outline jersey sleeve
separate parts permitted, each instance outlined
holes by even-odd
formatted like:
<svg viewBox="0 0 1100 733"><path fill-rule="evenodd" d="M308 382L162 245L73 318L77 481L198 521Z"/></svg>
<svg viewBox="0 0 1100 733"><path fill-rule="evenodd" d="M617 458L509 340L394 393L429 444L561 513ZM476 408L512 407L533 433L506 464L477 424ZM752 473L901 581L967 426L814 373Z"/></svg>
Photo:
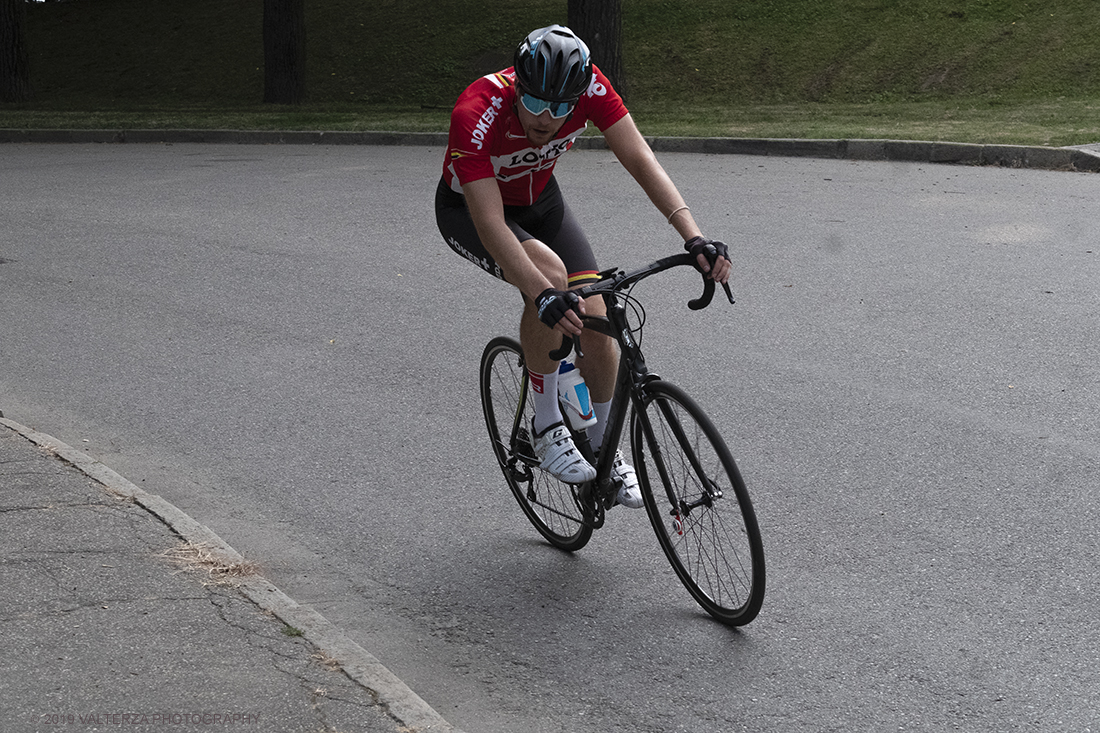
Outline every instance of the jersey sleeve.
<svg viewBox="0 0 1100 733"><path fill-rule="evenodd" d="M583 112L602 132L617 122L629 112L618 93L614 89L608 79L595 65L593 79L581 102L584 106Z"/></svg>
<svg viewBox="0 0 1100 733"><path fill-rule="evenodd" d="M457 178L459 185L495 175L491 152L495 138L500 135L498 122L504 107L506 96L504 92L509 80L501 75L493 75L494 79L484 77L473 84L461 95L452 112L448 140L448 166Z"/></svg>

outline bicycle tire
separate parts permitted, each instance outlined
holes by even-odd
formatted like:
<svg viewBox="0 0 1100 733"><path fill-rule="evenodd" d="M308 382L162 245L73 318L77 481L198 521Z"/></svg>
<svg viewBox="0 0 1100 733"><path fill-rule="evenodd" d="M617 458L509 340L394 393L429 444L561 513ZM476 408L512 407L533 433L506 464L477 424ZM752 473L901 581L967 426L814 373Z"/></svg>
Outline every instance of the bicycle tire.
<svg viewBox="0 0 1100 733"><path fill-rule="evenodd" d="M519 342L509 337L496 337L488 343L483 353L480 366L480 389L485 420L493 450L508 485L527 518L548 542L558 548L570 552L580 549L588 543L593 531L592 526L584 521L577 494L577 488L559 481L538 467L531 443L530 428L533 405L528 396L529 379Z"/></svg>
<svg viewBox="0 0 1100 733"><path fill-rule="evenodd" d="M636 410L632 413L631 438L633 456L648 515L661 546L684 587L709 614L726 625L739 626L749 623L758 615L765 594L765 570L763 545L753 507L737 465L717 429L694 400L676 386L657 380L645 386L642 402L643 416Z"/></svg>

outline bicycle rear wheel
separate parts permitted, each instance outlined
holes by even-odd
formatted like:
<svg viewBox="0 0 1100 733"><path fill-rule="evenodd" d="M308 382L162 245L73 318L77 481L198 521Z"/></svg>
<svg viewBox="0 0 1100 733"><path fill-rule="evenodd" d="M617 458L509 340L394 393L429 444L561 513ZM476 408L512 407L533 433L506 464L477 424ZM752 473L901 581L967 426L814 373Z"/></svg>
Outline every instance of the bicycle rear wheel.
<svg viewBox="0 0 1100 733"><path fill-rule="evenodd" d="M484 413L490 440L506 481L527 517L546 540L562 550L573 551L582 548L591 539L592 527L584 521L575 487L561 482L539 468L532 446L530 428L533 407L528 395L529 381L519 342L509 337L496 337L485 347L480 366L480 388Z"/></svg>
<svg viewBox="0 0 1100 733"><path fill-rule="evenodd" d="M659 380L646 385L641 414L636 409L632 416L631 439L635 466L643 493L646 509L661 546L681 581L698 603L716 619L728 625L741 626L753 620L761 608L765 590L764 550L751 500L735 462L719 433L697 404L679 388Z"/></svg>

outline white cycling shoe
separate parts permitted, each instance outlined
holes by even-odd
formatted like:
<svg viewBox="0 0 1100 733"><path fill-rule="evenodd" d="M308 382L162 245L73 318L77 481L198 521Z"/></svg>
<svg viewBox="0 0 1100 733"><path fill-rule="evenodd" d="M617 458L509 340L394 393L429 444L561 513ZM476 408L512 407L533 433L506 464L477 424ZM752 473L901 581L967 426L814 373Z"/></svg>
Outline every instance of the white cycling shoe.
<svg viewBox="0 0 1100 733"><path fill-rule="evenodd" d="M578 484L593 480L596 476L596 471L578 451L567 428L561 421L547 428L543 433L534 435L534 452L540 460L540 467L564 483Z"/></svg>
<svg viewBox="0 0 1100 733"><path fill-rule="evenodd" d="M620 479L622 483L616 499L617 503L628 508L634 509L643 507L644 502L637 477L634 468L626 462L621 450L617 450L611 471L612 476Z"/></svg>

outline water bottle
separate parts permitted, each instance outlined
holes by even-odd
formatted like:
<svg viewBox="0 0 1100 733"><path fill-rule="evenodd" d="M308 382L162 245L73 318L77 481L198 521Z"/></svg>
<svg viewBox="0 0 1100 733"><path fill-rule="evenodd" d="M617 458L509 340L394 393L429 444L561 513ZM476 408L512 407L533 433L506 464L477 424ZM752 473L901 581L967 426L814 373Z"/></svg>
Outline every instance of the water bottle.
<svg viewBox="0 0 1100 733"><path fill-rule="evenodd" d="M592 406L588 389L579 371L574 364L563 360L560 364L558 376L558 387L559 399L562 405L562 410L574 430L579 431L591 426L597 422Z"/></svg>

